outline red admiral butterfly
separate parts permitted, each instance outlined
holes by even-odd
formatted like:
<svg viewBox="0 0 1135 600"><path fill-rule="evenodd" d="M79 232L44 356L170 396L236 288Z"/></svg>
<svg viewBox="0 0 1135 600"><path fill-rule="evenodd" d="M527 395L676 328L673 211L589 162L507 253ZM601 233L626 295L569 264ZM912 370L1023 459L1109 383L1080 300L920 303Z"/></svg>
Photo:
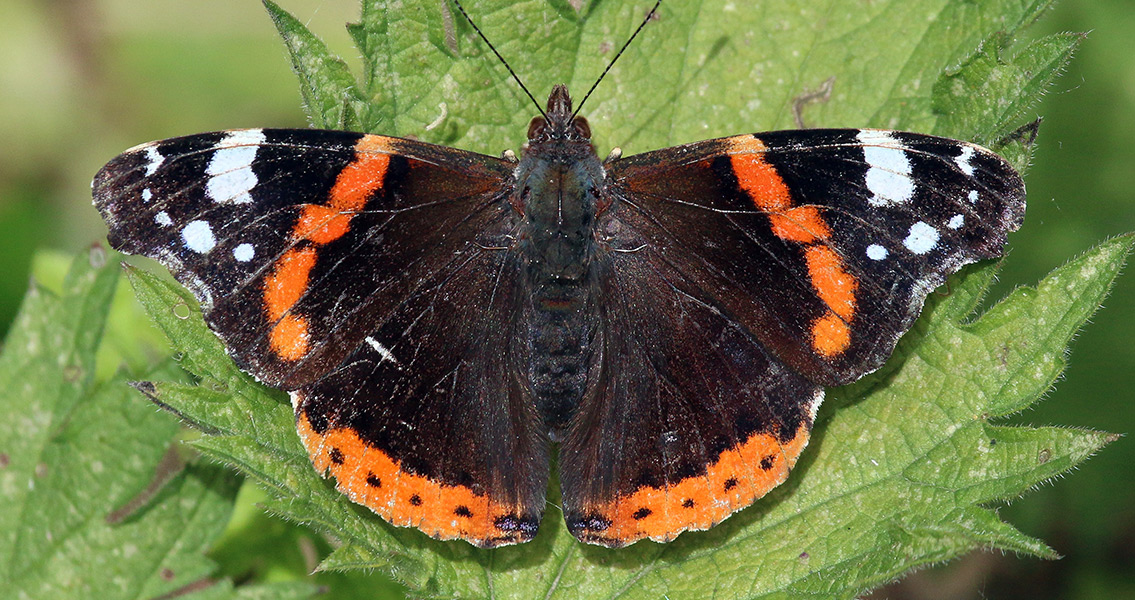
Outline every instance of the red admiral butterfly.
<svg viewBox="0 0 1135 600"><path fill-rule="evenodd" d="M291 392L299 432L317 470L334 474L339 489L395 525L416 527L430 536L489 547L531 540L544 512L552 447L557 446L564 515L570 532L582 541L613 547L710 527L783 483L807 442L824 387L847 384L880 367L918 315L926 295L966 263L1001 256L1007 234L1020 226L1025 208L1022 180L1004 160L978 145L926 135L877 130L796 130L729 137L600 161L586 120L575 115L566 87L556 86L544 116L533 119L521 157L493 157L411 140L338 131L252 129L203 134L143 144L110 161L94 178L93 193L115 249L156 258L198 297L206 319L239 366L263 382Z"/></svg>

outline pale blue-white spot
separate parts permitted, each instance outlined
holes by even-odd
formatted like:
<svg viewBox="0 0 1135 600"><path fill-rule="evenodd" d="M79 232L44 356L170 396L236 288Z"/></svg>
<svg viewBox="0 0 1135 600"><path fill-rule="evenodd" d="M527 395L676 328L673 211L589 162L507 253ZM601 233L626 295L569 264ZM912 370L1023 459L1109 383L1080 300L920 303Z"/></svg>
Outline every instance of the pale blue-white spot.
<svg viewBox="0 0 1135 600"><path fill-rule="evenodd" d="M206 185L206 195L216 202L252 203L251 191L259 181L252 169L259 145L263 144L266 139L262 130L258 129L230 131L214 146L215 151L206 169L206 174L211 176Z"/></svg>
<svg viewBox="0 0 1135 600"><path fill-rule="evenodd" d="M885 259L889 253L885 247L877 244L871 244L866 249L866 253L869 259L877 261Z"/></svg>
<svg viewBox="0 0 1135 600"><path fill-rule="evenodd" d="M255 256L255 248L250 243L242 243L234 248L233 253L234 258L239 262L248 262Z"/></svg>
<svg viewBox="0 0 1135 600"><path fill-rule="evenodd" d="M960 214L955 214L947 223L947 227L951 229L957 229L961 228L964 224L964 215Z"/></svg>
<svg viewBox="0 0 1135 600"><path fill-rule="evenodd" d="M151 145L146 148L146 154L148 162L146 166L146 176L153 175L163 162L164 162L165 158L157 149L156 145Z"/></svg>
<svg viewBox="0 0 1135 600"><path fill-rule="evenodd" d="M155 215L155 222L159 225L164 226L168 226L172 225L172 220L166 211L161 211Z"/></svg>
<svg viewBox="0 0 1135 600"><path fill-rule="evenodd" d="M974 166L970 163L975 153L973 146L965 145L967 146L963 146L961 154L953 159L954 161L962 172L963 172L968 176L973 176L975 171Z"/></svg>
<svg viewBox="0 0 1135 600"><path fill-rule="evenodd" d="M152 198L153 194L149 188L144 188L141 194L141 199L145 202L149 202Z"/></svg>
<svg viewBox="0 0 1135 600"><path fill-rule="evenodd" d="M873 206L910 202L916 189L910 176L912 172L912 166L906 151L899 140L895 139L889 132L877 130L861 130L856 137L863 145L864 160L869 166L865 179L865 184L872 195L867 201Z"/></svg>
<svg viewBox="0 0 1135 600"><path fill-rule="evenodd" d="M978 200L979 196L977 190L970 190L968 194L968 199L971 203L976 204Z"/></svg>
<svg viewBox="0 0 1135 600"><path fill-rule="evenodd" d="M186 248L198 253L207 253L215 246L216 242L210 226L206 221L200 220L196 220L187 224L182 230L181 235Z"/></svg>
<svg viewBox="0 0 1135 600"><path fill-rule="evenodd" d="M908 235L903 242L904 246L911 252L918 255L924 254L934 249L937 245L940 235L937 229L924 222L920 221L911 226Z"/></svg>

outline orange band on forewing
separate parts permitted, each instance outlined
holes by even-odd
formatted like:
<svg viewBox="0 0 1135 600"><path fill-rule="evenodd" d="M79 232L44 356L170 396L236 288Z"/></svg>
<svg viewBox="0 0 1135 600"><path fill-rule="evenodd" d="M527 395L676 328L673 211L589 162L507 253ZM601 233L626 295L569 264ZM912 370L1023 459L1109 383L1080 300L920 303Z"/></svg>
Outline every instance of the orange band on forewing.
<svg viewBox="0 0 1135 600"><path fill-rule="evenodd" d="M821 245L808 246L805 252L810 280L818 295L830 311L822 316L815 319L812 324L812 346L820 355L830 358L846 350L851 342L849 325L856 312L856 293L858 286L857 279L845 270L842 259L831 248Z"/></svg>
<svg viewBox="0 0 1135 600"><path fill-rule="evenodd" d="M351 215L329 206L308 204L302 207L301 213L293 232L293 236L298 239L305 239L319 245L324 245L330 243L349 232Z"/></svg>
<svg viewBox="0 0 1135 600"><path fill-rule="evenodd" d="M269 338L269 347L281 360L298 361L307 353L309 346L309 324L306 317L291 312L307 290L311 273L317 261L317 248L297 242L309 242L317 246L325 245L339 239L350 231L351 218L364 208L369 198L382 187L389 165L391 149L388 138L364 134L355 144L355 157L338 175L325 204L303 204L292 232L292 239L298 244L277 259L274 271L266 277L263 291L267 320L273 323Z"/></svg>
<svg viewBox="0 0 1135 600"><path fill-rule="evenodd" d="M746 192L757 207L766 212L780 212L792 208L792 201L789 191L783 180L773 167L764 160L765 145L758 138L746 138L733 141L730 158L732 167L741 189Z"/></svg>
<svg viewBox="0 0 1135 600"><path fill-rule="evenodd" d="M830 235L830 231L818 207L812 206L799 206L777 214L770 214L769 217L774 235L784 240L807 244L827 239Z"/></svg>
<svg viewBox="0 0 1135 600"><path fill-rule="evenodd" d="M833 313L829 313L814 320L812 326L812 344L814 349L823 356L829 358L841 353L850 347L850 329L846 321Z"/></svg>
<svg viewBox="0 0 1135 600"><path fill-rule="evenodd" d="M305 239L320 245L331 243L349 232L351 218L364 208L368 199L382 187L389 166L391 150L388 139L380 136L364 135L355 144L356 157L338 175L325 205L305 205L292 234L297 239Z"/></svg>
<svg viewBox="0 0 1135 600"><path fill-rule="evenodd" d="M381 188L390 164L390 148L388 138L375 135L363 135L355 145L355 157L339 174L325 204L306 204L291 234L296 239L306 239L315 244L330 244L351 230L351 219L366 205L371 195Z"/></svg>
<svg viewBox="0 0 1135 600"><path fill-rule="evenodd" d="M361 210L372 193L381 188L389 166L391 149L387 138L371 135L365 135L355 144L356 158L340 172L330 194L329 205L342 211L356 211Z"/></svg>
<svg viewBox="0 0 1135 600"><path fill-rule="evenodd" d="M402 470L398 462L384 452L367 444L350 428L333 428L321 435L313 430L305 414L300 410L297 421L298 431L316 469L321 473L329 472L335 477L338 489L354 502L367 507L394 525L416 527L429 536L439 539L464 539L481 546L493 546L526 541L517 534L508 534L497 528L497 519L522 512L523 507L493 503L486 495L477 493L467 486L445 484Z"/></svg>
<svg viewBox="0 0 1135 600"><path fill-rule="evenodd" d="M810 281L823 302L837 315L845 320L850 320L854 316L856 305L856 293L858 286L857 279L845 270L842 259L829 246L819 245L806 247L805 255Z"/></svg>
<svg viewBox="0 0 1135 600"><path fill-rule="evenodd" d="M803 423L790 441L782 445L772 434L756 434L735 448L723 452L715 463L709 466L706 475L687 478L667 487L660 488L648 487L603 506L583 507L586 512L603 515L612 524L606 530L592 534L597 541L606 540L617 541L619 546L645 538L668 542L684 531L708 529L734 512L748 506L784 481L807 443L810 429Z"/></svg>
<svg viewBox="0 0 1135 600"><path fill-rule="evenodd" d="M763 158L767 148L762 141L754 137L743 136L732 140L729 150L731 163L740 188L745 192L756 207L767 214L774 234L784 240L802 243L811 243L825 239L831 234L818 206L794 206L791 194L783 179L772 165Z"/></svg>
<svg viewBox="0 0 1135 600"><path fill-rule="evenodd" d="M276 261L274 271L265 278L264 297L268 321L277 321L298 302L306 290L312 269L316 260L316 251L311 247L288 250Z"/></svg>
<svg viewBox="0 0 1135 600"><path fill-rule="evenodd" d="M756 137L740 136L730 140L729 154L740 188L748 195L756 207L767 215L773 235L782 240L802 244L810 283L827 310L811 322L812 344L813 350L825 358L831 358L847 350L851 342L849 324L856 313L856 294L859 282L844 267L843 260L826 243L832 232L819 206L812 205L794 206L788 187L774 168L763 159L768 147Z"/></svg>
<svg viewBox="0 0 1135 600"><path fill-rule="evenodd" d="M303 317L290 314L280 319L273 327L269 336L269 346L280 358L291 361L300 360L307 352L309 344L308 321Z"/></svg>

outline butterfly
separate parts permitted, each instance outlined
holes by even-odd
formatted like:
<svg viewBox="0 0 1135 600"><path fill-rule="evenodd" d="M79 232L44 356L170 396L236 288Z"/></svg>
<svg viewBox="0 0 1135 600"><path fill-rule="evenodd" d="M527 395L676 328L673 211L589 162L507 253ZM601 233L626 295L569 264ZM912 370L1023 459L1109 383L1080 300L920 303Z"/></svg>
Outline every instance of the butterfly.
<svg viewBox="0 0 1135 600"><path fill-rule="evenodd" d="M965 264L1002 255L1007 236L1022 224L1026 200L1021 178L1004 159L976 144L927 135L871 129L808 129L740 135L600 160L587 121L573 111L567 87L554 87L542 115L532 119L521 155L494 157L413 140L343 131L251 129L206 133L142 144L111 160L94 178L93 195L115 249L156 259L196 296L208 324L243 371L291 395L298 431L317 471L332 474L340 491L394 525L415 527L430 536L491 547L531 540L538 532L555 452L567 529L581 541L615 548L644 539L668 541L684 531L707 529L782 484L806 445L826 387L848 384L879 368L917 317L927 294Z"/></svg>

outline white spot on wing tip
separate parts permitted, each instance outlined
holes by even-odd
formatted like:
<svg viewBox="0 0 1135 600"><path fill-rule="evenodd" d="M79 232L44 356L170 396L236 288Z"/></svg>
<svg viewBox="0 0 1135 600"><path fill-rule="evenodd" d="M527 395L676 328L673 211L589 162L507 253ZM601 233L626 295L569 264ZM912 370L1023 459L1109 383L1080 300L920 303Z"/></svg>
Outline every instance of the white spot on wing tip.
<svg viewBox="0 0 1135 600"><path fill-rule="evenodd" d="M970 190L968 194L968 200L972 203L977 203L979 196L977 190Z"/></svg>
<svg viewBox="0 0 1135 600"><path fill-rule="evenodd" d="M920 221L911 226L908 235L903 242L904 246L912 253L918 255L925 254L934 249L937 245L940 235L937 229L924 222Z"/></svg>
<svg viewBox="0 0 1135 600"><path fill-rule="evenodd" d="M168 226L172 225L172 220L166 211L161 211L155 215L155 222L159 225L164 226Z"/></svg>
<svg viewBox="0 0 1135 600"><path fill-rule="evenodd" d="M215 151L206 169L206 175L211 176L206 185L206 195L216 202L249 203L253 201L250 192L257 184L258 180L252 168L258 149L266 140L263 130L258 129L228 131L214 147Z"/></svg>
<svg viewBox="0 0 1135 600"><path fill-rule="evenodd" d="M885 259L889 253L885 247L877 244L871 244L866 249L866 254L869 259L877 261Z"/></svg>
<svg viewBox="0 0 1135 600"><path fill-rule="evenodd" d="M152 198L153 195L151 190L149 188L145 188L141 193L141 198L143 202L149 202Z"/></svg>
<svg viewBox="0 0 1135 600"><path fill-rule="evenodd" d="M892 136L891 132L879 130L860 130L856 137L861 143L865 161L869 167L865 177L865 184L873 196L867 200L873 206L910 202L913 197L915 186L911 177L912 167L902 142Z"/></svg>
<svg viewBox="0 0 1135 600"><path fill-rule="evenodd" d="M216 147L219 148L249 145L258 145L262 144L267 140L262 128L252 128L252 129L230 130L226 134L218 143Z"/></svg>
<svg viewBox="0 0 1135 600"><path fill-rule="evenodd" d="M151 143L145 147L145 151L148 162L146 166L146 176L150 176L154 174L159 167L164 162L165 158L158 150L156 144Z"/></svg>
<svg viewBox="0 0 1135 600"><path fill-rule="evenodd" d="M255 248L250 243L242 243L234 248L233 253L234 258L239 262L248 262L255 256Z"/></svg>
<svg viewBox="0 0 1135 600"><path fill-rule="evenodd" d="M947 227L955 230L961 228L964 224L964 215L960 214L955 214L947 223Z"/></svg>
<svg viewBox="0 0 1135 600"><path fill-rule="evenodd" d="M970 162L975 154L975 151L973 147L969 145L963 145L961 154L953 159L954 161L961 171L965 173L968 176L973 176L975 171L974 167Z"/></svg>
<svg viewBox="0 0 1135 600"><path fill-rule="evenodd" d="M186 248L195 252L203 254L209 252L215 246L216 242L210 226L206 221L200 220L195 220L187 224L182 230L182 238Z"/></svg>

